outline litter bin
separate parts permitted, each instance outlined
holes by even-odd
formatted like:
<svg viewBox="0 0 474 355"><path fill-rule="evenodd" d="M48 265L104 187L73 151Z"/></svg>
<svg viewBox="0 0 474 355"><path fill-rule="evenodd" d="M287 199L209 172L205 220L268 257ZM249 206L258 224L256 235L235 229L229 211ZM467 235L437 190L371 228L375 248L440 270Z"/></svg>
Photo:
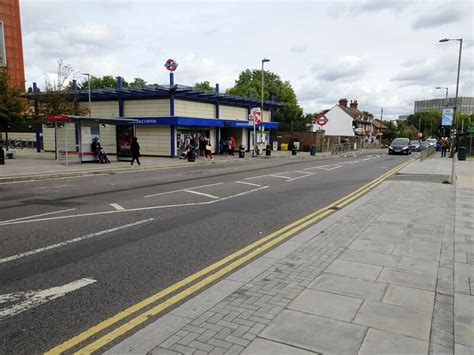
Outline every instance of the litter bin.
<svg viewBox="0 0 474 355"><path fill-rule="evenodd" d="M295 155L296 157L297 153L297 149L298 148L294 147L292 149L292 155Z"/></svg>
<svg viewBox="0 0 474 355"><path fill-rule="evenodd" d="M196 152L194 148L190 148L190 149L187 154L187 158L188 162L195 162L195 156Z"/></svg>
<svg viewBox="0 0 474 355"><path fill-rule="evenodd" d="M316 145L311 145L310 151L310 155L315 156L316 154Z"/></svg>
<svg viewBox="0 0 474 355"><path fill-rule="evenodd" d="M245 147L244 145L240 145L239 148L239 158L244 158L245 156Z"/></svg>
<svg viewBox="0 0 474 355"><path fill-rule="evenodd" d="M266 156L271 156L271 147L270 145L266 145Z"/></svg>
<svg viewBox="0 0 474 355"><path fill-rule="evenodd" d="M458 156L458 160L466 160L466 147L458 147L457 156Z"/></svg>
<svg viewBox="0 0 474 355"><path fill-rule="evenodd" d="M0 148L0 165L5 165L5 153L3 148L1 146Z"/></svg>

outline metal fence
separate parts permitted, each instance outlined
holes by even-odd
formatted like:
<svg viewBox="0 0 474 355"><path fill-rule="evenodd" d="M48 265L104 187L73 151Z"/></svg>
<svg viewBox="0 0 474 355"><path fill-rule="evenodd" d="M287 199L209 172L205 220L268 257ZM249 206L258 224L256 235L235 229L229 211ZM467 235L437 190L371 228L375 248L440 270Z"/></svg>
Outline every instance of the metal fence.
<svg viewBox="0 0 474 355"><path fill-rule="evenodd" d="M7 147L7 146L11 149L36 149L36 141L30 140L24 140L18 139L6 140L2 139L1 141L0 139L0 147Z"/></svg>
<svg viewBox="0 0 474 355"><path fill-rule="evenodd" d="M337 144L332 146L330 150L332 155L337 154L338 154L349 151L354 150L354 144L352 143L344 143L342 144Z"/></svg>

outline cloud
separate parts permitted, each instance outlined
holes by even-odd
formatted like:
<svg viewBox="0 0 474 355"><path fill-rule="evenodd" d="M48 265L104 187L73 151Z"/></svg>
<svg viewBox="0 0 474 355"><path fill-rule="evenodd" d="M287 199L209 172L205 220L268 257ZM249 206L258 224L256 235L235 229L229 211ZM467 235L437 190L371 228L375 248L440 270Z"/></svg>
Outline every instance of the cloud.
<svg viewBox="0 0 474 355"><path fill-rule="evenodd" d="M362 1L354 3L351 7L352 9L351 13L366 12L393 11L401 11L410 6L411 1L405 0L390 1L370 0Z"/></svg>
<svg viewBox="0 0 474 355"><path fill-rule="evenodd" d="M459 21L466 16L472 16L472 4L470 8L467 8L461 4L458 4L458 6L454 6L451 4L431 9L424 9L423 14L419 16L413 20L412 25L413 29L421 29L437 27L442 26L448 24L455 23Z"/></svg>
<svg viewBox="0 0 474 355"><path fill-rule="evenodd" d="M289 52L292 53L296 53L298 54L306 52L308 50L308 46L306 45L297 45L290 47Z"/></svg>
<svg viewBox="0 0 474 355"><path fill-rule="evenodd" d="M311 69L317 79L328 81L334 81L339 79L360 78L366 73L368 69L368 65L363 59L356 56L341 56L330 62L321 63L316 65L313 65Z"/></svg>

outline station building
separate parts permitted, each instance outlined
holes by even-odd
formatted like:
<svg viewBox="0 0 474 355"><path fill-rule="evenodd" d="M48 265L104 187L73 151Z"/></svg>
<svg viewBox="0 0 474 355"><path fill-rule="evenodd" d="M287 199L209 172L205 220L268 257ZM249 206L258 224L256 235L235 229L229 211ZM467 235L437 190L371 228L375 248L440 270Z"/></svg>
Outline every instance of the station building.
<svg viewBox="0 0 474 355"><path fill-rule="evenodd" d="M174 84L174 76L171 72L169 85L161 85L127 88L122 87L123 78L118 77L118 88L83 90L72 89L74 96L83 111L88 112L90 95L90 116L98 119L96 124L83 125L79 128L73 124L66 124L61 134L57 134L52 127L43 126L43 143L45 151L54 151L57 145L64 146L66 140L69 144L68 150L71 150L71 142L86 142L97 136L109 154L126 155L127 145L132 135L138 137L142 155L153 156L175 157L179 155L189 141L194 137L204 136L209 138L214 152L218 152L220 140L232 136L236 139L236 146L244 145L247 151L253 148L253 122L249 120L249 113L252 108L261 106L261 101L252 98L250 91L247 97L234 96L219 92L219 85L212 91L201 90L192 87ZM274 96L272 100L264 101L263 120L262 124L257 126L257 144L270 144L271 130L279 128L279 123L272 121L275 109L285 106L275 101ZM99 119L112 119L115 118L135 119L136 123L132 125L116 124L118 125L101 124ZM79 149L77 143L75 149Z"/></svg>

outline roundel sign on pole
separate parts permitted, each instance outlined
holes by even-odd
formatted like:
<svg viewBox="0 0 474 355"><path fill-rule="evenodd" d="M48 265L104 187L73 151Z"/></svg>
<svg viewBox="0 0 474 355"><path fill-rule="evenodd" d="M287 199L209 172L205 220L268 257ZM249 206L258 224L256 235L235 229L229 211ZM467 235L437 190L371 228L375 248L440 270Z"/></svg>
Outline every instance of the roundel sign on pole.
<svg viewBox="0 0 474 355"><path fill-rule="evenodd" d="M177 69L178 63L172 59L168 59L165 64L166 69L170 71L175 71Z"/></svg>
<svg viewBox="0 0 474 355"><path fill-rule="evenodd" d="M318 124L319 126L323 126L328 122L328 118L324 115L323 114L319 114L318 116L317 114L315 121L314 119L314 123Z"/></svg>

